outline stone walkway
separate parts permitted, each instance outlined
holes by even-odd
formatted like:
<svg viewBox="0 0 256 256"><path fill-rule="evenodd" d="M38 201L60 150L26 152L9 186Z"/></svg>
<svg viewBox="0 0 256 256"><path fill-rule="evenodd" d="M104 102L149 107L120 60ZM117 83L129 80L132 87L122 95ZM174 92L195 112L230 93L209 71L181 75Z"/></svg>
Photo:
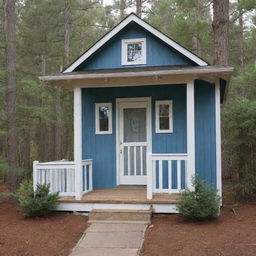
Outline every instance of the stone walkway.
<svg viewBox="0 0 256 256"><path fill-rule="evenodd" d="M148 224L136 223L92 223L90 227L86 230L82 237L74 249L70 256L138 256L143 243L144 235Z"/></svg>

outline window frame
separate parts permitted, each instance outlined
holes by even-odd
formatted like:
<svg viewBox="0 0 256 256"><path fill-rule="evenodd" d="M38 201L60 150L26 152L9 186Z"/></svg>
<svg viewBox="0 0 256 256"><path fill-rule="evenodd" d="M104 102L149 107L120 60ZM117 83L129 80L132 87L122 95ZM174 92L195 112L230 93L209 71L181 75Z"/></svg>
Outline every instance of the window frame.
<svg viewBox="0 0 256 256"><path fill-rule="evenodd" d="M137 38L133 39L123 39L122 42L122 50L121 48L122 54L122 65L141 65L146 64L146 38ZM132 44L130 43L142 43L142 56L141 61L137 61L131 62L127 61L127 58L128 44Z"/></svg>
<svg viewBox="0 0 256 256"><path fill-rule="evenodd" d="M108 103L110 102L106 103L95 103L95 134L112 134L112 103ZM99 108L101 107L107 107L109 108L108 125L108 130L106 131L100 131L100 127L99 112Z"/></svg>
<svg viewBox="0 0 256 256"><path fill-rule="evenodd" d="M171 100L158 100L156 101L155 102L155 132L158 133L173 133L173 101ZM158 107L162 104L169 104L169 129L160 129L160 115L159 111L160 107Z"/></svg>

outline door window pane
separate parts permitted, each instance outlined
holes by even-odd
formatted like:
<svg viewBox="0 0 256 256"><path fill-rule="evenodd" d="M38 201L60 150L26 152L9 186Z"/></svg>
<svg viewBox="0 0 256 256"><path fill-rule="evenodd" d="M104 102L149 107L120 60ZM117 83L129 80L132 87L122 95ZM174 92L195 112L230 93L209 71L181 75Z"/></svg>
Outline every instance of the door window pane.
<svg viewBox="0 0 256 256"><path fill-rule="evenodd" d="M146 108L128 108L123 110L124 118L124 142L146 142Z"/></svg>

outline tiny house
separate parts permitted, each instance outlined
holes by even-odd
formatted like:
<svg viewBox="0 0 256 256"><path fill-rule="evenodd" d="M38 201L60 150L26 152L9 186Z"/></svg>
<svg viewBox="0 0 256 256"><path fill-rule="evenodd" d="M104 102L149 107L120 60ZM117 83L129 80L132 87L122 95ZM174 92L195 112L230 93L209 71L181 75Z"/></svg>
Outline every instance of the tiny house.
<svg viewBox="0 0 256 256"><path fill-rule="evenodd" d="M130 14L105 35L61 73L39 77L44 81L58 87L73 90L74 94L74 161L57 161L44 163L34 162L34 187L38 183L49 183L52 191L59 191L61 196L59 210L88 211L95 209L147 209L152 206L155 212L176 212L175 201L179 193L186 188L192 189L191 178L196 174L221 193L221 143L220 120L220 105L223 100L232 68L228 67L212 66L134 14Z"/></svg>

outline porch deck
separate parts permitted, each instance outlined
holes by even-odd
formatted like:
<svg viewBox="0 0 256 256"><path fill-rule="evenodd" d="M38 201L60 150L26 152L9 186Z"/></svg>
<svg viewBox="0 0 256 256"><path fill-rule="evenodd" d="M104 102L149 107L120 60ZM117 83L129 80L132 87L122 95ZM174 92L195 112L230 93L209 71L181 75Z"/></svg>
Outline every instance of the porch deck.
<svg viewBox="0 0 256 256"><path fill-rule="evenodd" d="M116 204L175 204L178 198L179 198L179 194L175 194L161 193L153 194L153 199L147 199L147 192L146 188L140 188L132 187L130 188L123 188L107 189L103 189L93 190L83 195L82 200L76 200L74 196L64 196L60 197L59 201L69 203L95 203Z"/></svg>

